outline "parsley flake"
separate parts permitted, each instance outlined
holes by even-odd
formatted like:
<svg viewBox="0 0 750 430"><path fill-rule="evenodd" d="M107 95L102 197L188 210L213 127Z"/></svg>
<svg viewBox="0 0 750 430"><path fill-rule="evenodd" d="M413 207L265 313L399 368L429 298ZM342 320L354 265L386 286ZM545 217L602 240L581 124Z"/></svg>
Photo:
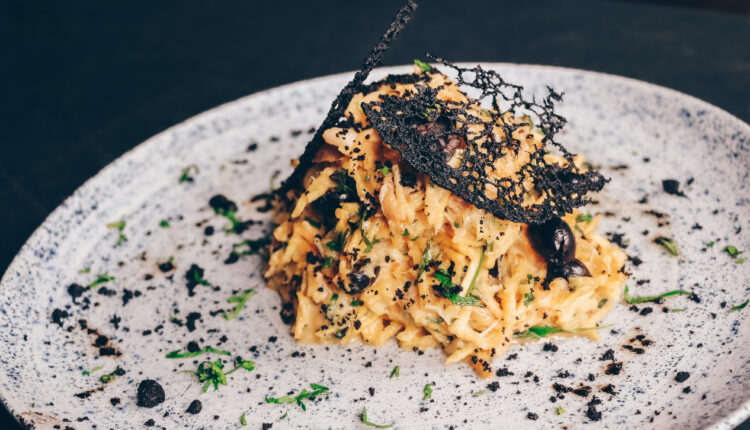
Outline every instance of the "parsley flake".
<svg viewBox="0 0 750 430"><path fill-rule="evenodd" d="M309 392L304 388L297 396L293 397L286 395L278 398L270 397L265 398L266 403L287 404L296 404L301 407L303 411L306 411L306 407L303 400L313 398L329 391L329 388L312 382L310 385L313 391Z"/></svg>
<svg viewBox="0 0 750 430"><path fill-rule="evenodd" d="M87 287L89 289L97 286L104 283L115 280L115 278L106 274L101 274L99 275L98 275L97 279L90 283Z"/></svg>
<svg viewBox="0 0 750 430"><path fill-rule="evenodd" d="M600 326L581 328L567 329L551 326L533 326L522 332L515 332L514 336L518 338L543 338L553 334L564 332L573 333L591 330L596 330L610 326Z"/></svg>
<svg viewBox="0 0 750 430"><path fill-rule="evenodd" d="M166 358L171 359L191 358L206 353L213 353L222 355L231 356L231 353L228 351L217 349L210 346L207 346L202 349L197 351L191 352L181 352L181 350L176 350L169 352L166 356Z"/></svg>
<svg viewBox="0 0 750 430"><path fill-rule="evenodd" d="M431 398L432 392L432 383L428 383L424 386L423 391L424 395L422 400L426 400L430 398Z"/></svg>
<svg viewBox="0 0 750 430"><path fill-rule="evenodd" d="M170 223L167 219L160 221L160 227L165 228L166 228L170 227Z"/></svg>
<svg viewBox="0 0 750 430"><path fill-rule="evenodd" d="M192 164L182 169L180 178L178 183L191 182L195 181L191 174L198 174L199 170L198 165Z"/></svg>
<svg viewBox="0 0 750 430"><path fill-rule="evenodd" d="M415 58L414 63L422 72L428 72L432 70L432 66L425 62L416 59Z"/></svg>
<svg viewBox="0 0 750 430"><path fill-rule="evenodd" d="M247 425L246 414L243 412L240 418L240 423L242 426L246 426Z"/></svg>
<svg viewBox="0 0 750 430"><path fill-rule="evenodd" d="M608 299L604 298L600 300L597 306L599 308L603 308L606 304L608 301Z"/></svg>
<svg viewBox="0 0 750 430"><path fill-rule="evenodd" d="M395 366L390 374L389 378L398 377L399 377L400 369L398 365L396 366Z"/></svg>
<svg viewBox="0 0 750 430"><path fill-rule="evenodd" d="M629 290L627 284L624 290L623 297L625 301L629 304L633 304L647 302L657 302L661 299L667 297L677 295L683 295L692 296L693 293L683 290L675 290L671 291L655 296L651 296L633 297L629 295Z"/></svg>
<svg viewBox="0 0 750 430"><path fill-rule="evenodd" d="M380 429L386 429L391 427L395 424L394 423L386 425L381 425L370 422L367 417L367 413L366 408L363 408L360 417L363 423L364 424L368 426Z"/></svg>
<svg viewBox="0 0 750 430"><path fill-rule="evenodd" d="M742 303L738 305L734 306L731 307L730 312L738 311L744 309L750 302L750 300L747 300Z"/></svg>
<svg viewBox="0 0 750 430"><path fill-rule="evenodd" d="M233 296L228 299L228 303L236 303L234 310L230 313L223 312L223 317L227 320L233 319L237 317L244 306L247 300L251 297L257 293L254 289L249 289L238 295Z"/></svg>
<svg viewBox="0 0 750 430"><path fill-rule="evenodd" d="M321 228L321 224L313 219L309 217L305 217L305 221L306 221L312 226L315 228Z"/></svg>
<svg viewBox="0 0 750 430"><path fill-rule="evenodd" d="M674 256L679 256L677 244L673 239L665 237L657 237L654 241L655 243L660 245L666 249L668 253Z"/></svg>
<svg viewBox="0 0 750 430"><path fill-rule="evenodd" d="M556 416L557 415L561 415L565 413L565 409L563 407L559 406L555 409Z"/></svg>
<svg viewBox="0 0 750 430"><path fill-rule="evenodd" d="M722 251L729 255L732 259L736 259L738 255L742 254L743 252L744 251L739 251L736 247L732 245L728 245L723 248ZM736 261L740 264L744 263L744 259L741 259Z"/></svg>
<svg viewBox="0 0 750 430"><path fill-rule="evenodd" d="M220 385L228 385L226 376L241 368L251 371L254 369L254 362L248 360L244 360L240 357L236 357L234 361L235 368L227 372L223 372L224 364L220 359L212 362L208 361L201 362L196 371L188 370L182 370L183 373L191 373L197 375L200 382L205 382L201 392L205 393L210 385L214 385L214 390L218 390Z"/></svg>
<svg viewBox="0 0 750 430"><path fill-rule="evenodd" d="M122 233L127 223L123 220L115 222L109 223L105 226L108 228L113 228L117 229L119 233L118 235L118 239L115 246L119 246L127 240L126 236Z"/></svg>

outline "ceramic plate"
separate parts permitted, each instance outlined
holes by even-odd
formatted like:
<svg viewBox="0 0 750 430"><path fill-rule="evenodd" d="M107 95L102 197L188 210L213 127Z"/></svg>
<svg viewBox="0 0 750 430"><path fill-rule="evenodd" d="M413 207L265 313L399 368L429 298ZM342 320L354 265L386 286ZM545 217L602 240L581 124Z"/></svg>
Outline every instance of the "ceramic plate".
<svg viewBox="0 0 750 430"><path fill-rule="evenodd" d="M600 343L574 338L516 346L493 364L503 375L480 381L465 364L444 367L441 351L402 351L393 342L384 347L296 345L280 316L280 299L262 283L260 256L246 255L227 265L231 252L248 249L236 244L264 236L271 225L261 202L250 200L290 173L289 160L299 155L349 73L300 82L253 95L203 113L152 138L115 161L68 198L32 236L9 267L0 287L0 396L18 420L43 428L59 425L77 428L240 428L242 413L251 428L360 428L360 412L366 407L370 421L402 428L579 428L588 422L592 428L731 428L747 417L750 410L750 309L731 311L750 297L750 263L723 250L730 245L750 255L750 126L711 105L673 91L629 79L569 69L524 65L490 64L508 79L538 94L547 84L566 93L558 110L570 121L559 139L613 179L587 210L602 215L603 230L630 254L630 294L645 295L681 288L697 293L697 300L677 295L660 304L618 305L605 319ZM202 358L225 358L227 371L237 355L255 362L255 370L240 369L227 377L227 383L204 393L194 371ZM207 201L219 193L237 202L239 219L256 221L239 236L223 232L228 220L212 213ZM138 407L137 386L145 379L156 380L165 391L165 401L152 408ZM266 396L296 395L312 383L330 387L330 392L299 404L266 404ZM230 357L212 354L184 359L167 359L168 352L187 348L190 341L232 352ZM250 287L256 290L235 319L225 320L220 312L236 306L226 300ZM196 264L210 286L196 285L190 297L185 275ZM680 256L672 256L653 241L660 236L676 240ZM664 192L663 180L675 180L684 196ZM185 412L195 399L203 404L199 414ZM410 67L378 70L376 74L410 71ZM559 387L589 387L591 391L566 392ZM432 383L432 396L424 401L423 387ZM110 374L113 380L103 385L100 377ZM400 376L388 377L396 365Z"/></svg>

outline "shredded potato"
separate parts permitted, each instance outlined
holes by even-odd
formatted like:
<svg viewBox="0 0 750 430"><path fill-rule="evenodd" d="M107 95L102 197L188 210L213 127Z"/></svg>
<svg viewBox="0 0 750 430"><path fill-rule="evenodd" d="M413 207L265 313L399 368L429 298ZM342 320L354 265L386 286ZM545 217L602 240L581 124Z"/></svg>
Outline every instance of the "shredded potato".
<svg viewBox="0 0 750 430"><path fill-rule="evenodd" d="M294 305L295 315L292 333L300 343L362 343L379 347L394 337L405 350L441 347L447 356L446 363L465 361L483 378L491 374L491 361L517 341L514 335L534 326L552 326L567 330L595 327L617 301L626 276L623 271L626 254L595 231L599 216L577 223L578 211L562 217L576 233L576 258L588 268L592 276L553 280L547 289L542 287L548 264L531 248L525 225L502 220L431 183L429 176L415 172L401 160L399 153L382 142L377 132L370 127L359 105L364 101L376 100L384 94L401 95L413 89L413 84L392 84L353 98L346 112L355 126L325 130L323 137L326 143L318 152L304 180L304 191L289 191L287 202L278 202L269 260L265 274L269 287L279 291L284 301ZM328 217L313 209L314 202L331 192L357 197L341 203ZM497 162L495 175L511 175L525 159L521 156ZM530 149L542 145L542 135L529 127L518 132ZM448 85L438 93L440 99L459 100L467 97L454 85ZM347 191L335 172L347 176L354 189ZM445 84L444 76L436 74L428 84L435 87ZM460 290L451 299L444 294L446 283ZM596 329L577 333L598 340ZM583 165L583 158L576 157L576 165Z"/></svg>

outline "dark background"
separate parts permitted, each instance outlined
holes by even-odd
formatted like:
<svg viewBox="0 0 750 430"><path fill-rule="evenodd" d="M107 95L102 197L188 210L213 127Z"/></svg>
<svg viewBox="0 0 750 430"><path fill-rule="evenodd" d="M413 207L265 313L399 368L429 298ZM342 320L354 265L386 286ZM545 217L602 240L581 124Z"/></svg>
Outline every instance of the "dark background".
<svg viewBox="0 0 750 430"><path fill-rule="evenodd" d="M21 245L51 211L87 179L124 152L158 132L206 109L263 89L303 79L355 69L400 5L401 0L350 1L263 2L262 6L247 1L125 2L4 2L0 7L0 243L0 273L4 272ZM750 0L669 0L632 2L596 0L538 0L533 2L424 0L417 15L385 59L385 64L407 64L427 50L454 61L500 61L559 65L623 75L674 88L714 104L750 123ZM0 428L15 428L8 416L0 411Z"/></svg>

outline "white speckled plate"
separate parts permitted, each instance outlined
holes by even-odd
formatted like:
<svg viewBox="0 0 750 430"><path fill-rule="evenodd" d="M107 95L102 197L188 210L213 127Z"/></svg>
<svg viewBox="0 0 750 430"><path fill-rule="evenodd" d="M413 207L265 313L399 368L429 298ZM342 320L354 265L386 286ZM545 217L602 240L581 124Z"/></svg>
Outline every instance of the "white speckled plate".
<svg viewBox="0 0 750 430"><path fill-rule="evenodd" d="M750 126L713 106L676 92L629 79L568 69L522 65L493 64L506 78L539 92L546 84L567 93L559 111L570 120L560 140L613 177L591 212L604 213L602 231L621 234L632 258L631 294L641 295L681 288L697 292L700 304L683 297L672 297L662 305L646 304L633 311L621 303L604 320L614 327L603 331L599 344L583 339L559 339L556 352L539 342L516 347L494 364L513 374L479 381L465 364L444 367L440 351L419 354L398 349L394 342L383 348L295 345L279 315L279 298L263 286L258 256L245 256L233 265L223 263L240 238L221 232L226 220L213 214L206 202L219 192L238 203L240 218L261 221L242 234L243 240L263 236L269 218L249 198L268 190L273 171L289 172L289 160L299 153L350 73L311 80L259 93L219 107L176 126L138 146L91 179L50 216L28 241L5 274L0 287L0 397L14 416L41 429L61 423L76 428L141 428L147 423L160 428L235 428L244 412L251 429L272 422L274 428L363 428L358 415L365 406L372 422L396 424L395 428L585 428L720 428L731 428L750 415L750 308L730 313L730 308L750 298L750 266L721 252L727 244L750 252ZM169 360L166 352L186 347L189 341L221 348L257 362L255 371L239 370L228 377L228 385L203 393L194 375L178 371L195 368L198 359ZM308 402L306 412L295 405L266 404L263 398L297 392L314 382L330 387L330 394ZM151 409L136 406L137 384L148 377L160 381L167 400ZM235 320L227 321L214 311L232 307L225 302L234 292L252 287L258 291ZM204 277L218 289L198 285L189 298L184 275L194 262L205 269ZM586 398L570 393L552 402L554 383L591 386L593 392ZM67 287L73 283L87 285L102 273L116 278L85 292L74 303ZM656 236L675 237L681 254L674 258L652 242ZM607 362L599 359L609 347L623 367L619 375L606 375ZM661 189L663 179L677 179L686 197L667 194ZM103 335L121 356L102 356L96 333ZM592 423L586 412L594 395L600 402L601 421ZM99 377L119 366L126 371L100 390ZM177 324L193 311L201 314L194 331ZM118 231L106 225L124 219L126 241L118 246ZM204 410L195 416L184 412L195 398L201 400ZM638 354L622 346L640 347L638 333L653 342ZM193 181L178 183L182 169L190 164ZM432 399L422 401L424 384L434 382ZM174 269L164 274L157 266L173 257ZM616 396L600 391L609 383L615 386ZM400 366L400 377L388 378L395 365ZM689 372L688 380L676 381L677 372ZM500 382L495 393L485 387L492 381ZM380 69L376 75L408 69ZM216 229L214 235L205 235L207 225ZM94 389L86 399L74 395Z"/></svg>

